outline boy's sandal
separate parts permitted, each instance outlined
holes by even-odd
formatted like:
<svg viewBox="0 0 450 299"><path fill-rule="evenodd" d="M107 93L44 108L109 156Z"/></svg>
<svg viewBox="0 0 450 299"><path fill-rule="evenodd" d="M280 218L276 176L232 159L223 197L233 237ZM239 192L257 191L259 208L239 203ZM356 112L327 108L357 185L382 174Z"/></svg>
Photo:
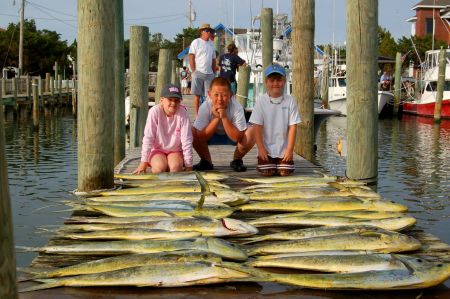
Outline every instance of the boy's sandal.
<svg viewBox="0 0 450 299"><path fill-rule="evenodd" d="M244 172L248 169L247 168L243 163L242 159L236 159L230 162L230 166L234 171L239 172Z"/></svg>

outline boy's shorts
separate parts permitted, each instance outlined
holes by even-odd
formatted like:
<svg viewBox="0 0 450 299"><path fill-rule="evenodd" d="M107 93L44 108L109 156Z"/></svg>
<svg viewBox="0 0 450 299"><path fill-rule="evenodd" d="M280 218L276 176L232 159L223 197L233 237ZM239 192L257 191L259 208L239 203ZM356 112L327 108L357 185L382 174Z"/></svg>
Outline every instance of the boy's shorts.
<svg viewBox="0 0 450 299"><path fill-rule="evenodd" d="M236 145L237 143L232 140L225 134L223 135L215 133L208 141L208 145Z"/></svg>
<svg viewBox="0 0 450 299"><path fill-rule="evenodd" d="M273 158L269 156L268 155L269 160L267 161L261 160L259 156L257 159L257 169L262 175L267 176L272 176L276 174L280 175L281 176L285 176L289 175L294 172L295 168L294 163L291 159L291 161L284 162L283 163L282 158Z"/></svg>

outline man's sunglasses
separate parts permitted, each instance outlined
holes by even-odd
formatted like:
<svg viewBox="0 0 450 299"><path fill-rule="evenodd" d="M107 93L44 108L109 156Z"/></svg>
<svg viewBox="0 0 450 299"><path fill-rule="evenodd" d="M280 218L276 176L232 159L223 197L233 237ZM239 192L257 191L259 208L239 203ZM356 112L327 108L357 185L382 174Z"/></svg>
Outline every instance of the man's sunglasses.
<svg viewBox="0 0 450 299"><path fill-rule="evenodd" d="M211 33L214 31L210 29L204 29L203 31L206 32Z"/></svg>

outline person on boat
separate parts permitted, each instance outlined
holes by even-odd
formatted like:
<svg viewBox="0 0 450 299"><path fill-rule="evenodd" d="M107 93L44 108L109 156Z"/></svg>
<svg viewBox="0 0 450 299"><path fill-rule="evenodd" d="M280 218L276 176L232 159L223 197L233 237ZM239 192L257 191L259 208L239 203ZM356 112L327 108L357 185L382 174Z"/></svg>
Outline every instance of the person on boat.
<svg viewBox="0 0 450 299"><path fill-rule="evenodd" d="M253 126L258 150L257 165L257 169L263 176L271 176L278 174L281 176L289 176L294 170L293 152L296 136L296 129L300 119L296 103L292 96L284 94L284 90L286 82L286 70L280 65L275 63L268 66L264 71L266 93L256 99L255 106L251 115L249 121Z"/></svg>
<svg viewBox="0 0 450 299"><path fill-rule="evenodd" d="M386 72L388 71L384 71L380 79L380 84L381 90L386 91L390 90L392 81L392 77Z"/></svg>
<svg viewBox="0 0 450 299"><path fill-rule="evenodd" d="M247 62L238 56L238 50L237 46L233 43L232 43L227 46L228 53L221 55L219 60L220 72L219 76L225 78L230 82L231 86L232 93L236 95L237 87L236 76L236 72L239 66L243 65Z"/></svg>
<svg viewBox="0 0 450 299"><path fill-rule="evenodd" d="M186 108L180 104L182 100L182 96L180 87L172 84L167 84L162 88L160 102L149 110L142 143L141 161L138 167L133 173L138 174L146 172L147 167L151 167L152 173L171 172L178 172L183 170L191 171L193 158L192 151L192 141L193 143L192 131L188 114Z"/></svg>
<svg viewBox="0 0 450 299"><path fill-rule="evenodd" d="M214 169L211 156L208 145L236 145L233 157L230 166L234 171L241 172L246 171L246 167L243 163L242 159L245 155L254 145L255 141L252 127L247 125L244 113L244 109L232 94L230 84L228 80L221 77L216 77L211 83L207 98L200 108L196 119L193 125L193 146L200 158L200 162L192 167L194 170L205 171Z"/></svg>
<svg viewBox="0 0 450 299"><path fill-rule="evenodd" d="M189 63L191 70L192 82L191 91L194 95L194 108L195 116L197 116L200 104L200 97L207 94L206 93L211 82L215 77L214 73L216 69L216 56L213 44L210 40L213 30L210 26L210 24L203 24L199 29L200 33L200 37L196 39L190 44L189 53Z"/></svg>

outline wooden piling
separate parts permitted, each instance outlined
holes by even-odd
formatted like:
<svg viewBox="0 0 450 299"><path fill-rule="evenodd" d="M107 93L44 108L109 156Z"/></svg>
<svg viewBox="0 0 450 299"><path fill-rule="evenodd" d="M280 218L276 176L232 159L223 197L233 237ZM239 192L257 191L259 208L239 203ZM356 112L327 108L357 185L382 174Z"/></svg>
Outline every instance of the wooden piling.
<svg viewBox="0 0 450 299"><path fill-rule="evenodd" d="M321 85L321 91L320 89L322 107L326 109L329 109L329 105L328 101L329 95L328 96L329 85L329 73L330 55L330 51L329 46L326 46L325 48L323 60L323 64L321 82L320 87Z"/></svg>
<svg viewBox="0 0 450 299"><path fill-rule="evenodd" d="M245 65L239 67L239 72L236 96L238 98L237 99L244 109L246 108L247 104L250 77L251 67L247 65L243 66Z"/></svg>
<svg viewBox="0 0 450 299"><path fill-rule="evenodd" d="M115 18L115 67L114 72L115 76L114 93L115 102L114 133L114 165L117 165L125 156L126 133L125 120L125 86L124 51L123 4L123 0L115 0L114 2L116 11Z"/></svg>
<svg viewBox="0 0 450 299"><path fill-rule="evenodd" d="M27 100L31 100L32 98L32 88L31 84L32 84L30 75L27 75L26 78L26 94Z"/></svg>
<svg viewBox="0 0 450 299"><path fill-rule="evenodd" d="M434 123L438 123L437 124L441 122L441 116L442 104L444 88L445 83L446 61L446 50L441 48L439 55L438 81L437 84L437 96L434 109Z"/></svg>
<svg viewBox="0 0 450 299"><path fill-rule="evenodd" d="M50 92L52 100L53 100L55 93L55 81L53 77L51 75L50 77Z"/></svg>
<svg viewBox="0 0 450 299"><path fill-rule="evenodd" d="M0 160L0 241L0 279L1 283L0 292L0 298L17 298L16 271L16 263L14 247L12 215L8 180L5 146L4 125L4 119L3 106L0 102L0 157L2 157ZM0 96L3 91L3 83L0 87Z"/></svg>
<svg viewBox="0 0 450 299"><path fill-rule="evenodd" d="M377 37L378 15L378 0L361 0L357 1L347 0L347 107L347 175L350 179L361 180L376 180L378 173L378 122L377 99L377 67L378 41Z"/></svg>
<svg viewBox="0 0 450 299"><path fill-rule="evenodd" d="M66 102L69 103L70 97L70 93L69 80L67 79L65 80L66 86Z"/></svg>
<svg viewBox="0 0 450 299"><path fill-rule="evenodd" d="M3 98L3 96L6 96L6 80L8 79L4 78L2 79L1 80L1 88L0 86L1 90L0 94Z"/></svg>
<svg viewBox="0 0 450 299"><path fill-rule="evenodd" d="M395 82L394 87L394 99L393 116L397 116L398 114L400 101L401 93L401 67L402 69L401 53L397 51L396 56L396 60L394 82Z"/></svg>
<svg viewBox="0 0 450 299"><path fill-rule="evenodd" d="M17 102L18 96L18 83L16 77L14 77L13 76L12 81L13 97L15 102Z"/></svg>
<svg viewBox="0 0 450 299"><path fill-rule="evenodd" d="M159 54L158 66L157 81L157 85L155 91L155 101L158 102L159 100L162 88L164 85L170 83L170 66L169 61L171 60L172 52L170 49L160 49Z"/></svg>
<svg viewBox="0 0 450 299"><path fill-rule="evenodd" d="M114 31L115 10L110 0L79 0L77 4L78 18L78 41L77 54L79 70L78 135L78 191L88 191L114 187L113 179L114 165L113 155L114 151L114 128L113 124L114 106L113 98L114 94L114 47L115 40Z"/></svg>
<svg viewBox="0 0 450 299"><path fill-rule="evenodd" d="M39 103L38 86L39 82L36 78L35 80L34 78L32 87L33 91L33 106L32 111L33 125L35 130L37 130L39 127Z"/></svg>
<svg viewBox="0 0 450 299"><path fill-rule="evenodd" d="M58 75L57 79L57 83L58 89L57 87L58 93L58 101L61 105L62 99L62 75Z"/></svg>
<svg viewBox="0 0 450 299"><path fill-rule="evenodd" d="M73 84L72 87L72 115L75 116L77 115L77 81L76 79L72 79Z"/></svg>
<svg viewBox="0 0 450 299"><path fill-rule="evenodd" d="M54 69L54 76L55 80L57 80L59 73L59 68L58 63L59 62L55 61L53 69Z"/></svg>
<svg viewBox="0 0 450 299"><path fill-rule="evenodd" d="M171 84L174 84L179 86L180 84L179 76L177 70L177 60L171 60L171 81L170 79Z"/></svg>
<svg viewBox="0 0 450 299"><path fill-rule="evenodd" d="M130 95L130 147L133 148L140 147L144 133L145 125L148 112L148 76L149 64L148 47L149 31L148 27L142 26L130 26L130 40L129 61Z"/></svg>
<svg viewBox="0 0 450 299"><path fill-rule="evenodd" d="M45 80L45 91L47 94L50 90L50 86L51 74L49 73L44 74L46 75Z"/></svg>
<svg viewBox="0 0 450 299"><path fill-rule="evenodd" d="M262 8L261 13L261 24L262 46L262 53L263 69L266 69L273 61L273 12L272 8ZM294 17L293 20L294 22Z"/></svg>
<svg viewBox="0 0 450 299"><path fill-rule="evenodd" d="M297 135L295 147L295 152L312 162L314 151L314 61L315 2L312 0L292 0L292 63L292 83L293 95L297 102L300 116L301 122L297 127Z"/></svg>

